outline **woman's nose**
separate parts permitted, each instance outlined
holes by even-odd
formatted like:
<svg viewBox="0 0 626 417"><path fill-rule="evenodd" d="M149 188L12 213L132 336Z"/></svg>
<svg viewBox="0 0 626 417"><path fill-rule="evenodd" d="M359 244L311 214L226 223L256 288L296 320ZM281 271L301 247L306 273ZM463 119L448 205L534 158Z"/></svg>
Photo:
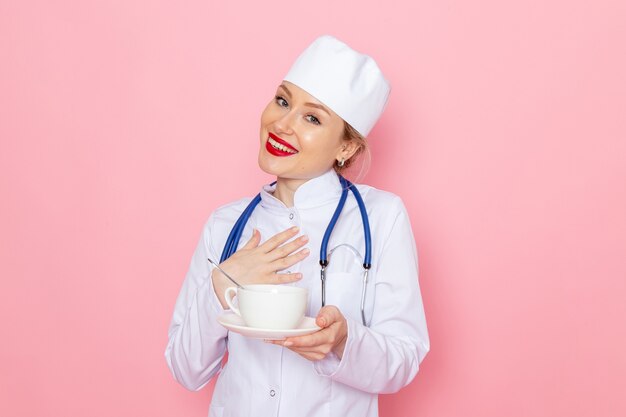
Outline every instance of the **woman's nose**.
<svg viewBox="0 0 626 417"><path fill-rule="evenodd" d="M286 112L279 118L274 122L274 126L277 133L293 134L293 119L294 115L292 111Z"/></svg>

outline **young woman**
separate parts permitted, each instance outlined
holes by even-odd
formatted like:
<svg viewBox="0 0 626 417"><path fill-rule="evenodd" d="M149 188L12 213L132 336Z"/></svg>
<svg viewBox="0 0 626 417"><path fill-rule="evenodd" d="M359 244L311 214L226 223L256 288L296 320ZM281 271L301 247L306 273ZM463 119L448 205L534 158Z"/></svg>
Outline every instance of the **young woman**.
<svg viewBox="0 0 626 417"><path fill-rule="evenodd" d="M252 201L249 197L219 208L207 220L176 303L165 356L175 379L190 390L198 390L219 373L208 416L378 416L377 394L396 392L412 380L430 347L419 287L416 249L407 212L399 196L364 185L354 185L358 193L341 194L351 185L338 175L366 148L365 138L385 109L390 87L372 58L355 51L332 36L321 36L300 55L261 115L259 167L277 178L275 184L263 186L258 205L251 210L235 252L219 265L242 284L285 284L306 287L309 293L307 316L315 316L319 331L278 341L265 341L230 332L217 322L218 317L228 313L223 291L233 284L206 260L219 260L233 227ZM326 230L342 199L344 204L324 250L320 250ZM320 282L320 259L332 252L325 269L325 307ZM372 251L366 251L363 208L366 212ZM229 352L228 361L223 365L224 353ZM356 194L363 198L361 208ZM371 252L371 261L364 257Z"/></svg>

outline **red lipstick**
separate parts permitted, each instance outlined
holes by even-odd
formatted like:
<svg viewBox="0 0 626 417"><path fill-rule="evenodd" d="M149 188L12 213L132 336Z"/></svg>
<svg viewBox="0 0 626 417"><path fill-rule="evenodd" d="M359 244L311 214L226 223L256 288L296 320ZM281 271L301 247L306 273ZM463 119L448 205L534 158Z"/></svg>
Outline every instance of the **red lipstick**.
<svg viewBox="0 0 626 417"><path fill-rule="evenodd" d="M266 142L266 150L271 154L275 156L289 156L293 155L298 152L296 149L287 142L273 134L274 133L269 133L270 138L276 143L281 145L290 151L281 150L275 147L271 144L269 138Z"/></svg>

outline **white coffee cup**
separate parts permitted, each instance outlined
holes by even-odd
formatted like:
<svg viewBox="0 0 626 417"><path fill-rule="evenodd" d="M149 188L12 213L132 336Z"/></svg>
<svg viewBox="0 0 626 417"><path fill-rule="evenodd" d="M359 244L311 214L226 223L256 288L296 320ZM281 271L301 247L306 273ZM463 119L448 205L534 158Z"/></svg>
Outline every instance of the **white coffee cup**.
<svg viewBox="0 0 626 417"><path fill-rule="evenodd" d="M240 316L248 327L278 330L295 329L303 318L306 310L308 293L306 288L282 285L256 284L254 285L247 285L242 288L232 287L227 288L225 292L225 301L233 312ZM233 303L233 298L236 294L238 302L238 308Z"/></svg>

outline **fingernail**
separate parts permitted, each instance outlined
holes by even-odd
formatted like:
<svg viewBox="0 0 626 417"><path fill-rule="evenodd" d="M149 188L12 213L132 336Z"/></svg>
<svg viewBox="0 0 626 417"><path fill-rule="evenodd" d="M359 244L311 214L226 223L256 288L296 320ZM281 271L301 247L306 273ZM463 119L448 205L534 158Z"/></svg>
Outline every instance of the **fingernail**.
<svg viewBox="0 0 626 417"><path fill-rule="evenodd" d="M303 255L308 255L310 252L311 251L307 248L306 248L302 250Z"/></svg>
<svg viewBox="0 0 626 417"><path fill-rule="evenodd" d="M309 239L310 238L306 235L304 235L300 237L300 240L303 242L307 242Z"/></svg>
<svg viewBox="0 0 626 417"><path fill-rule="evenodd" d="M299 227L297 226L293 226L291 229L291 230L296 232L299 231Z"/></svg>
<svg viewBox="0 0 626 417"><path fill-rule="evenodd" d="M326 325L326 320L324 318L320 318L319 321L320 322L322 327Z"/></svg>
<svg viewBox="0 0 626 417"><path fill-rule="evenodd" d="M289 341L285 341L283 344L283 346L288 347L293 345L293 342Z"/></svg>

